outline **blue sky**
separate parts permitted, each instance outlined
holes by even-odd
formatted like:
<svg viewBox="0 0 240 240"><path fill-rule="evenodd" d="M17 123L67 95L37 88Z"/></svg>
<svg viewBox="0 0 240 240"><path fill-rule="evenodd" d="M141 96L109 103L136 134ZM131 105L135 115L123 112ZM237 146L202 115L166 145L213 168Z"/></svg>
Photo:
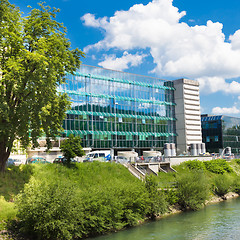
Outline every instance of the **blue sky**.
<svg viewBox="0 0 240 240"><path fill-rule="evenodd" d="M172 0L123 0L119 1L107 0L45 0L49 6L60 8L61 12L57 16L57 20L64 23L68 30L68 36L74 48L78 47L86 52L86 58L81 60L85 64L99 66L122 71L174 80L183 77L198 80L200 84L200 97L202 113L215 114L222 114L240 117L240 0L221 1L217 0ZM37 0L9 0L14 4L25 14L30 11L27 6L37 7Z"/></svg>

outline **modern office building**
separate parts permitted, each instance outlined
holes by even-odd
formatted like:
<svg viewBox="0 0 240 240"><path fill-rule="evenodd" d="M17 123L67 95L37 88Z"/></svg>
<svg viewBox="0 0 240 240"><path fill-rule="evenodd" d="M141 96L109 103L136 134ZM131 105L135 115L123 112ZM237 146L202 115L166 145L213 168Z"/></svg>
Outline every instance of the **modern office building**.
<svg viewBox="0 0 240 240"><path fill-rule="evenodd" d="M184 152L188 153L190 144L202 144L201 119L200 108L199 87L199 83L196 81L185 79L174 80L173 82L175 90L174 99L176 104L175 109L175 115L177 120L176 122L177 144L178 153L182 153Z"/></svg>
<svg viewBox="0 0 240 240"><path fill-rule="evenodd" d="M182 121L177 125L179 129L187 129L187 135L184 135L185 139L189 135L191 131L198 134L197 138L188 139L181 143L183 151L187 148L187 145L195 141L200 141L201 133L199 134L200 119L199 106L198 85L195 81L177 80L175 85L174 81L169 81L157 78L132 74L84 65L82 65L75 75L66 75L66 84L60 86L59 91L67 93L71 99L72 103L72 109L67 111L67 116L63 126L65 130L63 136L69 136L69 134L76 134L81 136L83 147L93 149L135 150L141 154L143 150L162 150L165 143L177 143L175 107L179 113L186 114L187 111L193 111L199 114L199 121L192 118L194 128L187 128L192 124L187 122L184 115L181 116ZM189 109L185 110L188 105L186 98L186 91L188 91L192 99L198 106L195 105ZM182 87L185 89L185 97L181 98L176 90ZM176 103L182 108L177 108ZM186 86L190 86L189 90ZM177 96L177 101L174 100Z"/></svg>
<svg viewBox="0 0 240 240"><path fill-rule="evenodd" d="M209 152L213 152L220 153L223 149L227 147L231 147L232 153L236 154L240 154L240 118L232 117L221 115L216 116L208 115L203 115L201 116L202 128L202 132L203 142L205 142L207 151Z"/></svg>

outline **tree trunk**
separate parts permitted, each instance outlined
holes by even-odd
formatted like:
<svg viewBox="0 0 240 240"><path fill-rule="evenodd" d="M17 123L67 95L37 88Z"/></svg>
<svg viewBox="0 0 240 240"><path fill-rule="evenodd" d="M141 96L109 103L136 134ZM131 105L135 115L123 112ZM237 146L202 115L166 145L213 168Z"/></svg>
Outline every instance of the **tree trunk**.
<svg viewBox="0 0 240 240"><path fill-rule="evenodd" d="M10 151L7 150L6 146L4 146L4 143L0 143L0 173L4 172L6 168L6 164L9 156L10 155Z"/></svg>

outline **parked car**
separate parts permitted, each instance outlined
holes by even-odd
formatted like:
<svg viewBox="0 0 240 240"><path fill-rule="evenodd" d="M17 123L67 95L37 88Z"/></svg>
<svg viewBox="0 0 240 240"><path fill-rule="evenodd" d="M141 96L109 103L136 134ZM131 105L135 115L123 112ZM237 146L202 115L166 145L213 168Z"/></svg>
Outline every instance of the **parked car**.
<svg viewBox="0 0 240 240"><path fill-rule="evenodd" d="M22 164L22 161L19 159L17 159L9 158L7 162L7 166L9 166L13 165L18 166Z"/></svg>
<svg viewBox="0 0 240 240"><path fill-rule="evenodd" d="M230 160L234 159L234 154L230 154L228 153L223 155L223 159Z"/></svg>
<svg viewBox="0 0 240 240"><path fill-rule="evenodd" d="M58 157L54 159L53 163L64 163L68 160L64 157ZM78 162L76 159L72 158L69 160L72 162Z"/></svg>
<svg viewBox="0 0 240 240"><path fill-rule="evenodd" d="M91 162L96 160L99 161L110 161L111 159L110 150L105 150L107 151L101 150L97 151L95 151L91 152L86 155L85 159L83 159L83 162Z"/></svg>
<svg viewBox="0 0 240 240"><path fill-rule="evenodd" d="M47 161L46 160L44 157L40 156L31 156L33 157L29 157L26 161L27 164L39 163L43 163L43 164L47 163L51 163Z"/></svg>

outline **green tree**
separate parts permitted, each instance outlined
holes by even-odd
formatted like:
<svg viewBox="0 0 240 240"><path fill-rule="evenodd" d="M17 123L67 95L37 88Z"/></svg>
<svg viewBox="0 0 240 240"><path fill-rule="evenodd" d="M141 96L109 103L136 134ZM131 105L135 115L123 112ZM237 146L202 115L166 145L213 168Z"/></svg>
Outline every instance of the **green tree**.
<svg viewBox="0 0 240 240"><path fill-rule="evenodd" d="M62 142L60 147L61 151L66 159L67 159L67 163L69 164L71 160L71 158L73 158L77 156L81 157L82 156L85 154L81 145L81 140L80 136L75 136L72 134L70 134L68 139L66 139Z"/></svg>
<svg viewBox="0 0 240 240"><path fill-rule="evenodd" d="M27 17L22 17L18 8L8 2L8 0L1 0L0 5L0 171L4 171L7 160L12 149L14 140L19 139L24 147L27 147L31 141L33 146L37 146L37 139L44 133L47 138L48 147L50 147L50 137L54 137L59 134L66 111L69 107L70 103L66 94L62 94L57 91L60 85L64 83L65 72L72 73L80 66L80 57L84 55L80 50L76 49L71 50L69 41L66 37L66 28L55 20L56 14L59 10L45 5L41 3L39 9L32 9Z"/></svg>

